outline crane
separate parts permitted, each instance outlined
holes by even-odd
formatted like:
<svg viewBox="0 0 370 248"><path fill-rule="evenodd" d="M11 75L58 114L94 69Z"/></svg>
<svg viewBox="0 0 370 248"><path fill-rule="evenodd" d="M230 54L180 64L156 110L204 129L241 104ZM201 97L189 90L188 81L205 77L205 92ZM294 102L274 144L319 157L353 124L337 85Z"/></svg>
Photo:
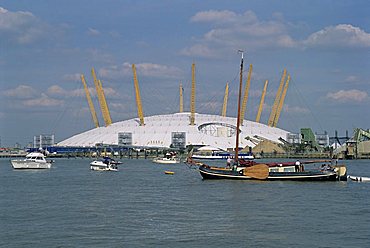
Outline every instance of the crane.
<svg viewBox="0 0 370 248"><path fill-rule="evenodd" d="M245 88L243 100L242 104L241 117L240 119L241 123L239 124L243 125L243 122L245 114L248 98L250 85L251 75L253 67L252 64L250 64L248 73L247 80Z"/></svg>
<svg viewBox="0 0 370 248"><path fill-rule="evenodd" d="M278 90L272 108L268 122L268 126L272 127L275 117L277 108L280 100L283 87L285 79L286 73L286 69L284 69L283 73Z"/></svg>
<svg viewBox="0 0 370 248"><path fill-rule="evenodd" d="M91 71L94 81L94 82L96 89L99 102L102 113L103 118L105 123L105 126L109 126L112 123L108 107L106 101L103 88L101 82L97 79L96 74L94 69L93 67Z"/></svg>
<svg viewBox="0 0 370 248"><path fill-rule="evenodd" d="M94 124L96 128L99 127L99 124L96 112L92 101L90 93L88 89L87 84L86 82L83 74L82 73L80 77L83 84L86 95L86 96L90 110L93 120Z"/></svg>
<svg viewBox="0 0 370 248"><path fill-rule="evenodd" d="M142 104L140 94L139 86L137 78L136 69L135 64L132 64L132 69L134 78L134 82L136 97L136 102L137 106L138 116L140 120L140 126L144 126L145 125L144 121L144 117L142 108Z"/></svg>
<svg viewBox="0 0 370 248"><path fill-rule="evenodd" d="M229 86L228 82L226 85L224 97L222 112L222 116L225 117L226 117L227 106L228 100Z"/></svg>
<svg viewBox="0 0 370 248"><path fill-rule="evenodd" d="M256 122L259 123L260 121L260 119L263 107L265 95L266 93L268 82L268 80L266 80L264 86L262 93L260 102L258 112L256 118Z"/></svg>

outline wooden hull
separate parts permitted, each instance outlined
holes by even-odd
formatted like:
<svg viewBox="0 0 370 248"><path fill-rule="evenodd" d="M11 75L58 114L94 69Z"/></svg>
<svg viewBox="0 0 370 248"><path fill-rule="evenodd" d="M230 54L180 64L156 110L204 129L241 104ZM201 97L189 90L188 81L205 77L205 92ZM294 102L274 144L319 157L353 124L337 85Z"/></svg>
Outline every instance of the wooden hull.
<svg viewBox="0 0 370 248"><path fill-rule="evenodd" d="M304 172L269 172L268 176L265 180L273 180L306 181L334 181L338 180L338 175L333 171L327 171L323 172L319 171L306 171ZM243 175L242 171L237 171L230 169L226 169L222 168L218 169L213 167L200 166L199 169L201 176L205 179L220 179L243 180L255 180L255 178Z"/></svg>

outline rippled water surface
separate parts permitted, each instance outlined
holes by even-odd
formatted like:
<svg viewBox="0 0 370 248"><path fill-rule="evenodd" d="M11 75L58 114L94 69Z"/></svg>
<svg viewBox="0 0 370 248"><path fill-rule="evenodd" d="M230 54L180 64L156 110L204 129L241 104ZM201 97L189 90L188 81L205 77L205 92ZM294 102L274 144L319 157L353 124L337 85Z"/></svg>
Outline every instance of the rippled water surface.
<svg viewBox="0 0 370 248"><path fill-rule="evenodd" d="M370 247L370 183L342 182L278 182L211 180L203 180L197 170L189 168L185 164L169 165L154 164L149 160L123 159L119 172L95 172L89 170L89 159L57 159L50 170L34 171L18 171L12 169L8 159L0 159L0 247L7 247ZM345 161L350 175L370 177L370 160ZM163 174L165 170L175 171L174 175Z"/></svg>

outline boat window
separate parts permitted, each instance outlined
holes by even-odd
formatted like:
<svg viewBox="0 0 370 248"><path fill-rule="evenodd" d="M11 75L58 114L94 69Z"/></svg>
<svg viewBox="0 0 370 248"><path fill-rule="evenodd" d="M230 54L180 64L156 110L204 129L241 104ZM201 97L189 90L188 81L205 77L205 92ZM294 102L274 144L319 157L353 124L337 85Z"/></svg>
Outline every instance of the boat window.
<svg viewBox="0 0 370 248"><path fill-rule="evenodd" d="M278 172L278 168L270 168L269 171L272 172Z"/></svg>
<svg viewBox="0 0 370 248"><path fill-rule="evenodd" d="M294 172L295 170L295 168L293 167L285 167L284 170L284 172Z"/></svg>

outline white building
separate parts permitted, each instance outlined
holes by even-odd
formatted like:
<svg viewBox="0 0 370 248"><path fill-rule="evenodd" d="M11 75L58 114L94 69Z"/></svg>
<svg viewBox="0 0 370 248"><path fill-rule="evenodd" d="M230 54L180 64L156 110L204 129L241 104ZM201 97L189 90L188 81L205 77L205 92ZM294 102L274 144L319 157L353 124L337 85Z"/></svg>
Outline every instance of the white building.
<svg viewBox="0 0 370 248"><path fill-rule="evenodd" d="M44 135L40 135L34 136L33 147L34 148L40 148L44 147L53 146L55 143L55 138L54 134L51 135L47 134L49 135L42 134Z"/></svg>
<svg viewBox="0 0 370 248"><path fill-rule="evenodd" d="M122 145L146 147L174 147L183 148L189 145L207 145L220 148L224 150L235 147L236 123L236 118L232 117L224 117L216 115L202 114L195 114L195 125L190 125L190 113L176 113L174 114L158 115L145 117L144 126L139 126L140 122L138 118L117 122L112 124L107 127L99 127L73 136L63 141L58 143L58 146L71 146L92 147L98 144ZM241 127L239 147L244 147L249 146L254 148L255 144L245 138L256 136L273 141L278 142L280 137L286 139L288 132L278 128L270 127L264 124L244 120Z"/></svg>

